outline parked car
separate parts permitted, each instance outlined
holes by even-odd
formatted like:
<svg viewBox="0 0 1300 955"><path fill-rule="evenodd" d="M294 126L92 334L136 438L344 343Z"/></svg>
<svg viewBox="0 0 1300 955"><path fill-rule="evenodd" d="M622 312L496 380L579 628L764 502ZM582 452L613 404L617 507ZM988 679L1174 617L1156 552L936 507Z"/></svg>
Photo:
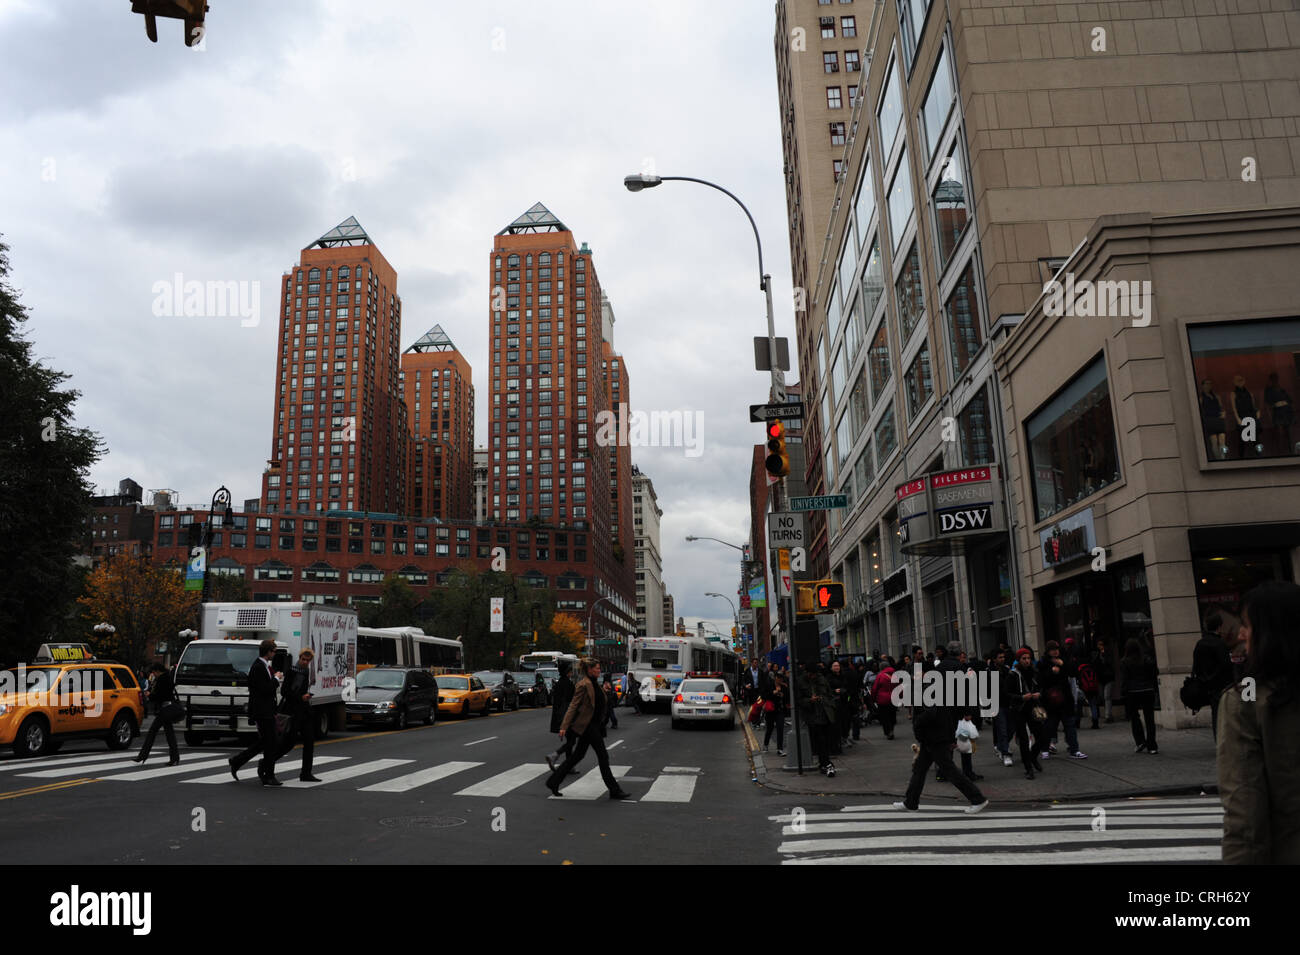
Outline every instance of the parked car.
<svg viewBox="0 0 1300 955"><path fill-rule="evenodd" d="M536 672L523 671L511 673L518 687L520 703L535 707L548 706L550 701L550 692L544 679L539 678Z"/></svg>
<svg viewBox="0 0 1300 955"><path fill-rule="evenodd" d="M395 729L405 729L413 719L420 719L427 725L434 722L438 706L438 689L434 676L425 669L413 667L379 666L359 672L356 677L355 700L346 703L347 722L351 726L378 723L386 724Z"/></svg>
<svg viewBox="0 0 1300 955"><path fill-rule="evenodd" d="M472 674L482 681L484 686L490 691L492 698L492 704L500 713L508 709L518 710L519 706L519 688L510 672L503 671L479 671Z"/></svg>

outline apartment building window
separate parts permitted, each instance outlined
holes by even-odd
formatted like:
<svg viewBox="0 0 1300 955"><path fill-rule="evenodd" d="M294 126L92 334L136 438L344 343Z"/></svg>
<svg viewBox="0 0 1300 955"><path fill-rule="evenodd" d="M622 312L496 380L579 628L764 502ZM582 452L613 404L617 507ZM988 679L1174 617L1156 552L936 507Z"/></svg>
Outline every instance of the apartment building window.
<svg viewBox="0 0 1300 955"><path fill-rule="evenodd" d="M858 52L854 51L846 51L844 55L845 59L845 71L848 73L860 72L860 56Z"/></svg>
<svg viewBox="0 0 1300 955"><path fill-rule="evenodd" d="M898 0L900 33L907 68L910 72L918 44L924 29L929 0Z"/></svg>
<svg viewBox="0 0 1300 955"><path fill-rule="evenodd" d="M1094 361L1025 422L1038 520L1044 520L1119 479L1120 468L1104 356L1098 356Z"/></svg>
<svg viewBox="0 0 1300 955"><path fill-rule="evenodd" d="M948 324L953 376L957 379L967 369L982 346L982 327L974 263L973 259L968 262L946 304L945 310Z"/></svg>
<svg viewBox="0 0 1300 955"><path fill-rule="evenodd" d="M954 88L945 45L941 50L931 82L922 107L921 126L925 141L925 155L927 164L932 160L941 142L944 128L951 112L954 99Z"/></svg>
<svg viewBox="0 0 1300 955"><path fill-rule="evenodd" d="M834 181L838 182L843 175L844 165L843 160L835 159L833 162L833 175Z"/></svg>
<svg viewBox="0 0 1300 955"><path fill-rule="evenodd" d="M881 148L881 157L887 164L895 146L902 117L902 101L897 78L896 61L891 63L886 75L884 87L877 110L877 127L879 131Z"/></svg>
<svg viewBox="0 0 1300 955"><path fill-rule="evenodd" d="M858 86L849 86L848 93L849 106L851 110L855 106L858 92Z"/></svg>
<svg viewBox="0 0 1300 955"><path fill-rule="evenodd" d="M830 140L832 145L843 145L846 139L845 134L845 123L841 122L834 122L829 124L830 134Z"/></svg>
<svg viewBox="0 0 1300 955"><path fill-rule="evenodd" d="M832 39L836 36L835 29L835 19L833 16L819 17L821 36L824 39Z"/></svg>
<svg viewBox="0 0 1300 955"><path fill-rule="evenodd" d="M969 219L968 198L964 165L960 151L955 143L942 168L941 177L931 195L934 220L935 241L940 273L947 269L966 230Z"/></svg>
<svg viewBox="0 0 1300 955"><path fill-rule="evenodd" d="M867 361L870 368L873 400L879 400L882 393L891 376L891 372L887 333L887 324L882 320L878 328L869 348Z"/></svg>
<svg viewBox="0 0 1300 955"><path fill-rule="evenodd" d="M918 243L914 241L903 261L902 270L896 283L897 304L901 337L901 342L906 343L920 323L924 312L924 294L920 264Z"/></svg>
<svg viewBox="0 0 1300 955"><path fill-rule="evenodd" d="M888 192L888 206L893 249L896 253L913 210L914 201L905 147Z"/></svg>
<svg viewBox="0 0 1300 955"><path fill-rule="evenodd" d="M928 340L922 346L905 377L905 388L908 400L909 419L915 420L919 411L924 407L933 393L928 345Z"/></svg>
<svg viewBox="0 0 1300 955"><path fill-rule="evenodd" d="M841 93L841 88L837 86L827 88L827 107L831 109L838 109L842 108Z"/></svg>
<svg viewBox="0 0 1300 955"><path fill-rule="evenodd" d="M845 38L852 38L856 37L856 18L853 16L845 16L841 18L841 35Z"/></svg>
<svg viewBox="0 0 1300 955"><path fill-rule="evenodd" d="M863 163L863 169L854 202L854 214L856 221L859 248L864 245L870 233L870 222L875 210L874 189L872 183L870 161L868 157ZM863 151L869 156L869 148Z"/></svg>
<svg viewBox="0 0 1300 955"><path fill-rule="evenodd" d="M824 72L828 74L839 72L838 53L833 51L823 53L823 60Z"/></svg>
<svg viewBox="0 0 1300 955"><path fill-rule="evenodd" d="M862 305L864 320L869 321L873 316L877 306L883 297L884 283L882 258L878 238L872 242L871 249L867 257L862 279Z"/></svg>

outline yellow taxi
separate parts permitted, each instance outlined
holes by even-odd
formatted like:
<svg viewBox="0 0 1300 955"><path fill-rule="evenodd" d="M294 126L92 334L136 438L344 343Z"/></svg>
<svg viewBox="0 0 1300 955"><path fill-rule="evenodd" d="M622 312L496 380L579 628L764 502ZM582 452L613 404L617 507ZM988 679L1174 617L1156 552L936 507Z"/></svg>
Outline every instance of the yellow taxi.
<svg viewBox="0 0 1300 955"><path fill-rule="evenodd" d="M440 673L435 676L438 687L438 714L468 716L472 711L484 716L489 714L491 706L491 692L479 678L467 673Z"/></svg>
<svg viewBox="0 0 1300 955"><path fill-rule="evenodd" d="M110 749L125 749L137 733L145 715L142 691L129 668L113 661L95 659L88 650L76 657L50 645L43 645L35 663L0 672L0 747L11 746L19 758L55 753L66 740L78 738L103 738Z"/></svg>

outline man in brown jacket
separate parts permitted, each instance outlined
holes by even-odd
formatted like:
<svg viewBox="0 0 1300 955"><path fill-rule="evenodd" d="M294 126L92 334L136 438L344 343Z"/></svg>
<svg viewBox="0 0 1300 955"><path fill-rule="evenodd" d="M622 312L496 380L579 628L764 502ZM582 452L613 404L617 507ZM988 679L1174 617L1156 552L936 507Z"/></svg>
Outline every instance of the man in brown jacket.
<svg viewBox="0 0 1300 955"><path fill-rule="evenodd" d="M628 798L629 794L622 790L611 771L607 752L603 742L606 700L599 684L601 674L599 662L589 658L583 660L580 665L582 676L578 681L571 701L559 729L559 736L576 743L564 763L547 778L546 785L553 795L560 797L559 784L582 759L589 747L596 753L600 771L612 799L618 800Z"/></svg>

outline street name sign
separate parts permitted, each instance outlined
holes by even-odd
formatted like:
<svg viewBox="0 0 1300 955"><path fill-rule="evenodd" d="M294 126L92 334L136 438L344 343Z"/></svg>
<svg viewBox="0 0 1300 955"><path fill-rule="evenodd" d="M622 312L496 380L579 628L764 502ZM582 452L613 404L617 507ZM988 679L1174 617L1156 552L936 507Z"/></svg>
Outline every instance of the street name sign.
<svg viewBox="0 0 1300 955"><path fill-rule="evenodd" d="M847 508L848 504L847 495L837 494L829 495L790 498L790 507L792 511L802 511L825 510L836 508Z"/></svg>
<svg viewBox="0 0 1300 955"><path fill-rule="evenodd" d="M802 513L792 512L773 512L768 515L769 547L774 549L798 547L805 547L805 538L804 519Z"/></svg>
<svg viewBox="0 0 1300 955"><path fill-rule="evenodd" d="M775 419L798 419L803 417L803 409L801 403L780 403L776 404L769 404L749 405L751 421L760 423Z"/></svg>

